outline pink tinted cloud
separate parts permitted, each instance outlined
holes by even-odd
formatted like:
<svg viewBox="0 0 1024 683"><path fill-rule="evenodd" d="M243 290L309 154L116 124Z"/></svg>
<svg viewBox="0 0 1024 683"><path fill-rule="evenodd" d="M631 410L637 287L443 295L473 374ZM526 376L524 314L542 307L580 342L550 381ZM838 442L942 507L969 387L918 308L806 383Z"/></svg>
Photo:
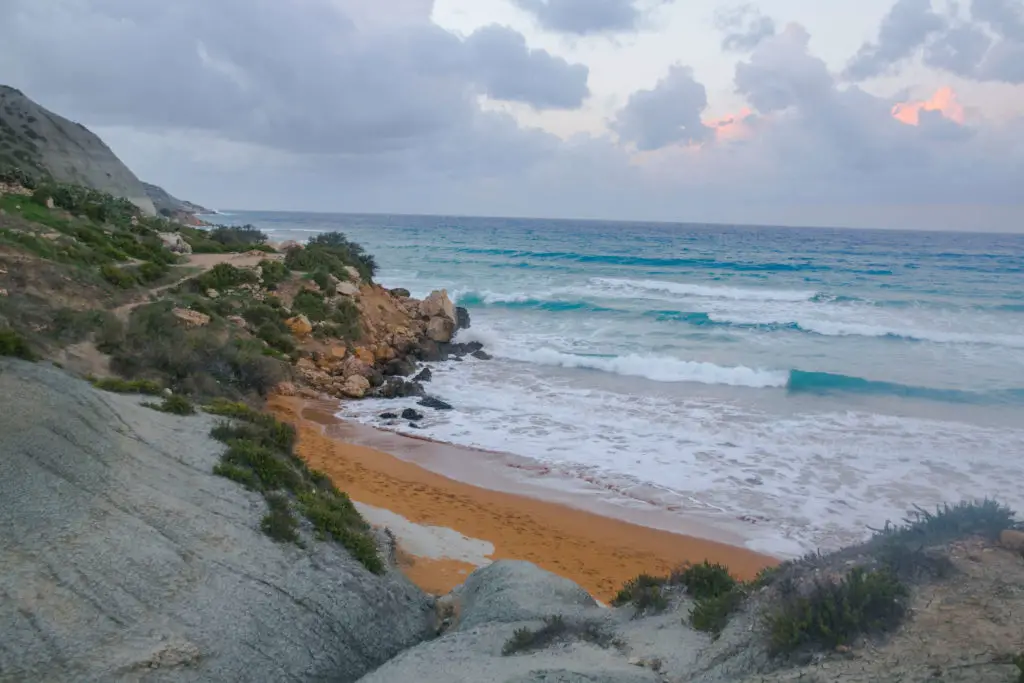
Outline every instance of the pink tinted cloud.
<svg viewBox="0 0 1024 683"><path fill-rule="evenodd" d="M915 126L919 124L921 111L939 111L946 119L962 125L965 121L965 111L963 105L959 102L956 92L950 87L946 86L938 89L928 100L912 101L896 104L892 110L892 116L902 123Z"/></svg>

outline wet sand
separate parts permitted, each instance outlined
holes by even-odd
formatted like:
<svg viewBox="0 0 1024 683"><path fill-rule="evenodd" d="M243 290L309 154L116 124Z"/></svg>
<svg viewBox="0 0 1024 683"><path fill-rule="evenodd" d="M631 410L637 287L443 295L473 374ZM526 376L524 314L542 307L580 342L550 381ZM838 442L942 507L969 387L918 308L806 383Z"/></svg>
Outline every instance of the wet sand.
<svg viewBox="0 0 1024 683"><path fill-rule="evenodd" d="M490 542L495 547L490 559L523 559L577 582L600 600L608 602L624 582L642 572L663 574L682 563L709 560L725 564L741 579L752 578L762 567L777 564L777 560L735 545L665 530L672 522L649 511L651 525L641 509L610 517L580 507L596 507L613 513L615 506L600 507L594 491L583 497L519 477L515 462L503 468L500 460L475 451L391 434L372 434L336 419L332 403L274 396L268 407L279 418L296 425L299 431L298 453L313 468L327 473L337 486L357 502L391 511L415 524L446 527L470 538ZM418 557L402 553L400 562L410 579L429 592L444 593L462 582L473 565L460 560ZM350 441L377 441L402 457ZM458 470L458 478L444 475Z"/></svg>

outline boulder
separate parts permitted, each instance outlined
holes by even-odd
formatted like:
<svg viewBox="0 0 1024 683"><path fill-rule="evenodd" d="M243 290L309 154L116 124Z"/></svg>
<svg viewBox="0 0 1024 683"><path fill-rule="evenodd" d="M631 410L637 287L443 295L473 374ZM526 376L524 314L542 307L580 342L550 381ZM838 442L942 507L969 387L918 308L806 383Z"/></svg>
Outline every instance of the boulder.
<svg viewBox="0 0 1024 683"><path fill-rule="evenodd" d="M494 359L491 355L482 350L478 350L470 354L474 358L479 360L488 361Z"/></svg>
<svg viewBox="0 0 1024 683"><path fill-rule="evenodd" d="M379 415L379 418L383 420L394 420L399 418L398 414L390 412L386 412Z"/></svg>
<svg viewBox="0 0 1024 683"><path fill-rule="evenodd" d="M430 396L426 396L417 403L417 404L425 407L444 411L453 410L453 406L442 400Z"/></svg>
<svg viewBox="0 0 1024 683"><path fill-rule="evenodd" d="M345 266L344 268L349 277L350 281L357 283L361 282L361 277L359 271L355 268L351 266Z"/></svg>
<svg viewBox="0 0 1024 683"><path fill-rule="evenodd" d="M295 396L298 392L296 386L291 382L281 382L274 388L274 393L283 396Z"/></svg>
<svg viewBox="0 0 1024 683"><path fill-rule="evenodd" d="M339 282L336 286L336 291L338 295L349 297L354 297L360 295L360 290L358 286L350 282Z"/></svg>
<svg viewBox="0 0 1024 683"><path fill-rule="evenodd" d="M439 343L446 343L450 342L455 332L455 323L452 319L442 316L438 316L430 319L428 323L426 333L428 338Z"/></svg>
<svg viewBox="0 0 1024 683"><path fill-rule="evenodd" d="M167 248L174 253L183 254L192 254L192 247L179 233L171 232L157 234Z"/></svg>
<svg viewBox="0 0 1024 683"><path fill-rule="evenodd" d="M395 358L387 363L384 369L385 376L401 376L403 377L411 375L415 372L415 366L413 362L406 358Z"/></svg>
<svg viewBox="0 0 1024 683"><path fill-rule="evenodd" d="M449 298L446 290L439 290L433 292L419 304L419 312L421 317L425 319L429 319L437 317L444 317L451 321L454 325L456 321L456 314L454 305Z"/></svg>
<svg viewBox="0 0 1024 683"><path fill-rule="evenodd" d="M1003 530L1000 535L1000 544L1007 549L1017 552L1024 553L1024 531L1018 530Z"/></svg>
<svg viewBox="0 0 1024 683"><path fill-rule="evenodd" d="M201 327L210 323L211 319L208 315L189 309L177 307L172 309L172 314L187 327Z"/></svg>
<svg viewBox="0 0 1024 683"><path fill-rule="evenodd" d="M371 366L374 365L377 359L373 351L365 347L359 347L354 350L355 357L367 364Z"/></svg>
<svg viewBox="0 0 1024 683"><path fill-rule="evenodd" d="M438 343L430 339L426 339L421 342L415 351L416 356L422 361L429 362L435 362L444 360L447 356L442 351Z"/></svg>
<svg viewBox="0 0 1024 683"><path fill-rule="evenodd" d="M349 398L360 399L364 397L371 388L370 382L364 377L358 375L354 375L345 379L340 389L341 393Z"/></svg>
<svg viewBox="0 0 1024 683"><path fill-rule="evenodd" d="M381 386L375 392L378 397L389 399L402 398L416 396L423 396L425 392L422 386L415 382L406 380L399 377L391 377Z"/></svg>
<svg viewBox="0 0 1024 683"><path fill-rule="evenodd" d="M414 409L408 408L403 411L400 418L407 420L418 421L424 419L424 415L420 413Z"/></svg>
<svg viewBox="0 0 1024 683"><path fill-rule="evenodd" d="M343 360L339 369L339 373L347 377L353 375L357 375L368 378L373 372L373 367L354 355L350 355Z"/></svg>
<svg viewBox="0 0 1024 683"><path fill-rule="evenodd" d="M285 321L285 323L291 331L294 336L301 338L307 337L312 333L313 329L312 325L307 316L301 314Z"/></svg>
<svg viewBox="0 0 1024 683"><path fill-rule="evenodd" d="M408 289L401 288L395 288L388 291L393 296L401 298L409 298L411 295Z"/></svg>
<svg viewBox="0 0 1024 683"><path fill-rule="evenodd" d="M339 544L319 541L303 530L305 546L272 541L259 527L268 507L262 495L212 473L226 447L207 435L220 419L204 414L182 419L143 407L137 397L104 392L49 366L0 359L0 458L0 545L4 564L0 577L0 679L12 681L152 682L221 681L354 681L437 632L434 602L393 569L382 576L372 575Z"/></svg>
<svg viewBox="0 0 1024 683"><path fill-rule="evenodd" d="M424 368L414 377L414 381L419 382L428 382L432 380L432 372L430 368Z"/></svg>
<svg viewBox="0 0 1024 683"><path fill-rule="evenodd" d="M348 351L346 347L342 346L333 346L330 350L330 357L336 360L340 360L344 359L347 355Z"/></svg>
<svg viewBox="0 0 1024 683"><path fill-rule="evenodd" d="M471 323L469 311L464 307L456 307L456 330L468 329L471 327Z"/></svg>

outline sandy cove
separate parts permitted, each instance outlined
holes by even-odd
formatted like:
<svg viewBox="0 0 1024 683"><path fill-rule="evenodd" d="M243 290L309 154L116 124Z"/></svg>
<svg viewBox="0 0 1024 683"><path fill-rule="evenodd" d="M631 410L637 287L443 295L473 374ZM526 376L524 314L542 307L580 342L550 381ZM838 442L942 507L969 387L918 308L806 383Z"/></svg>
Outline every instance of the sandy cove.
<svg viewBox="0 0 1024 683"><path fill-rule="evenodd" d="M578 583L600 600L608 602L624 582L640 573L666 573L683 562L709 560L726 564L739 579L751 579L762 567L778 564L776 559L736 546L643 526L544 500L505 491L491 490L457 481L374 448L350 443L338 438L345 425L334 416L329 403L279 396L271 398L268 407L278 418L296 425L299 433L297 452L313 468L324 472L357 503L388 511L414 524L453 530L470 542L485 542L494 546L489 559L523 559ZM407 546L399 557L405 573L423 589L440 595L460 584L479 563L411 555Z"/></svg>

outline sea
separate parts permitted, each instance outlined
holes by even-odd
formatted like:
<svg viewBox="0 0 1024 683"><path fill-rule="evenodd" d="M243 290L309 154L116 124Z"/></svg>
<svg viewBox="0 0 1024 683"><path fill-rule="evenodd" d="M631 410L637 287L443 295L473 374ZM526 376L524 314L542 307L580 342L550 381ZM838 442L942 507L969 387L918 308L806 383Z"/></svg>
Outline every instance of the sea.
<svg viewBox="0 0 1024 683"><path fill-rule="evenodd" d="M377 282L421 297L441 288L471 313L472 327L459 333L459 341L482 341L494 359L436 364L428 391L455 406L448 412L428 410L418 426L380 420L380 413L415 406L414 400L345 402L341 415L371 425L533 459L558 475L595 484L602 496L693 513L740 528L747 547L784 558L844 546L916 508L991 496L1024 512L1024 235L452 217L237 212L218 216L220 223L252 223L278 240L303 240L321 231L341 230L374 254L380 267Z"/></svg>

